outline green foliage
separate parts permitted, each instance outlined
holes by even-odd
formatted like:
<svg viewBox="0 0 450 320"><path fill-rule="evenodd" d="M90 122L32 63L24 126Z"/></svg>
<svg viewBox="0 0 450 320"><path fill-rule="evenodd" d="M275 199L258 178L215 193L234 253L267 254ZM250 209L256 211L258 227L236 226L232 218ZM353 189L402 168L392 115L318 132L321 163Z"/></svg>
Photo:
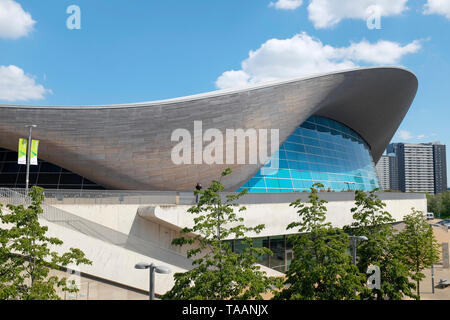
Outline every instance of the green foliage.
<svg viewBox="0 0 450 320"><path fill-rule="evenodd" d="M332 227L330 223L325 222L326 218L326 201L319 198L317 189L324 187L319 183L313 185L307 204L303 204L300 199L290 204L298 210L300 220L289 224L287 229L298 228L299 235L291 236L289 240L293 243L294 257L288 271L284 289L275 296L276 299L305 300L348 300L359 299L359 293L367 291L364 285L366 277L358 271L357 267L352 264L351 258L347 251L349 244L349 237L340 229Z"/></svg>
<svg viewBox="0 0 450 320"><path fill-rule="evenodd" d="M400 250L403 261L408 267L412 274L411 278L416 282L417 295L420 299L420 281L424 279L425 275L421 272L425 269L431 267L433 263L439 261L439 245L435 239L432 227L428 223L423 212L418 211L413 208L411 213L404 218L405 227L398 235L398 241L400 245Z"/></svg>
<svg viewBox="0 0 450 320"><path fill-rule="evenodd" d="M434 213L436 217L439 213L441 218L445 219L450 217L450 191L446 191L441 194L434 195L430 194L427 194L427 198L428 206L427 210L430 212Z"/></svg>
<svg viewBox="0 0 450 320"><path fill-rule="evenodd" d="M60 255L50 248L64 244L59 238L46 237L48 227L39 225L39 215L43 212L41 205L44 199L42 188L33 187L29 194L32 200L31 204L27 209L22 205L7 205L7 211L0 206L0 300L36 300L59 299L55 289L60 287L63 291L74 292L79 290L72 283L68 283L67 279L48 275L51 269L57 270L70 264L91 264L82 251L78 249L71 248L69 252Z"/></svg>
<svg viewBox="0 0 450 320"><path fill-rule="evenodd" d="M257 234L264 230L264 225L259 225L255 227L247 227L243 224L244 220L233 211L237 205L236 201L245 194L246 190L240 193L226 196L224 201L219 193L225 190L220 181L213 181L207 189L194 191L195 195L201 194L198 204L190 208L188 212L195 215L193 228L185 228L181 231L184 236L173 240L173 245L188 246L187 257L193 259L193 269L184 273L178 273L174 275L175 281L174 287L161 298L166 299L189 300L217 300L240 299L262 299L261 294L268 292L274 287L278 287L282 284L280 279L267 277L265 272L260 271L260 267L256 265L260 256L272 254L268 248L254 248L251 240L244 235L251 232ZM241 239L247 245L242 253L233 252L229 244L223 241L227 239ZM225 176L231 173L231 169L227 169L221 175ZM246 211L246 207L241 207L238 212Z"/></svg>
<svg viewBox="0 0 450 320"><path fill-rule="evenodd" d="M430 212L434 213L434 214L436 218L439 214L441 218L446 216L445 212L442 211L442 202L441 195L426 194L427 200L427 211Z"/></svg>
<svg viewBox="0 0 450 320"><path fill-rule="evenodd" d="M441 211L444 217L450 217L450 191L446 191L440 195L441 201Z"/></svg>
<svg viewBox="0 0 450 320"><path fill-rule="evenodd" d="M362 294L365 299L385 299L398 300L402 299L404 295L411 297L416 298L412 290L415 286L409 279L409 271L407 267L400 258L400 246L395 235L395 231L391 223L395 221L389 213L383 209L387 206L376 195L377 189L367 193L359 190L355 192L355 207L351 209L354 221L350 226L343 227L345 231L354 236L366 236L368 241L359 242L357 246L357 252L359 259L357 264L360 271L365 273L370 265L375 265L379 267L381 272L381 288L372 290L366 295Z"/></svg>

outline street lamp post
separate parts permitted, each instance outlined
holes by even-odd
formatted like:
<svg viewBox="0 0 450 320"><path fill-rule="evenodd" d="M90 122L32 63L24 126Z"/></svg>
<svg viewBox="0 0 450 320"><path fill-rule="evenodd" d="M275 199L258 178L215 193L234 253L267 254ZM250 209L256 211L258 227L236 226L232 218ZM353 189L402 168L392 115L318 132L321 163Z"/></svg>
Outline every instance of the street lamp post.
<svg viewBox="0 0 450 320"><path fill-rule="evenodd" d="M434 264L432 260L431 269L431 274L432 290L432 294L436 293L435 292L435 284L434 286L435 281L434 276ZM431 238L430 236L431 244L431 248L433 247L433 229L432 224L430 224L431 232ZM431 249L431 254L432 254L432 250Z"/></svg>
<svg viewBox="0 0 450 320"><path fill-rule="evenodd" d="M136 270L137 269L149 269L149 300L155 300L155 291L154 289L155 277L154 273L167 274L168 274L172 271L167 267L163 266L156 266L152 263L153 264L149 264L142 262L141 262L135 265Z"/></svg>
<svg viewBox="0 0 450 320"><path fill-rule="evenodd" d="M432 294L436 293L435 292L435 287L434 282L435 284L434 273L434 263L432 263L431 267L432 283Z"/></svg>
<svg viewBox="0 0 450 320"><path fill-rule="evenodd" d="M352 257L353 263L356 267L356 260L357 256L356 253L356 249L357 241L366 241L369 239L365 236L349 236L352 242ZM356 288L355 290L355 296L357 293Z"/></svg>
<svg viewBox="0 0 450 320"><path fill-rule="evenodd" d="M31 145L32 129L37 127L35 126L37 125L27 125L24 127L29 128L28 142L27 151L27 155L26 174L26 195L28 195L29 187L29 173L30 169L31 153Z"/></svg>
<svg viewBox="0 0 450 320"><path fill-rule="evenodd" d="M356 249L357 241L366 241L369 239L365 236L350 236L350 237L352 241L352 248L353 264L356 265Z"/></svg>

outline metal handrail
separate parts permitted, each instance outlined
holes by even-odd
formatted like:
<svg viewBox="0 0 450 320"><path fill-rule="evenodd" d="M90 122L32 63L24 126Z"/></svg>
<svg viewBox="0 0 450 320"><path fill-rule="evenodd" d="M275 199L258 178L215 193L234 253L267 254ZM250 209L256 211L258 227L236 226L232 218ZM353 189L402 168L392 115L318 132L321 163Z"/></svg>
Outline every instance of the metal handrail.
<svg viewBox="0 0 450 320"><path fill-rule="evenodd" d="M96 239L127 249L165 262L185 268L192 267L191 261L181 254L177 252L160 246L150 242L131 235L125 234L97 223L91 221L50 205L44 203L40 205L44 212L39 216L47 221L81 233ZM5 188L0 188L0 203L7 205L7 204L29 206L31 203L31 198L24 193Z"/></svg>
<svg viewBox="0 0 450 320"><path fill-rule="evenodd" d="M52 205L59 204L132 204L149 205L154 204L167 205L186 204L188 205L195 204L195 197L193 192L161 191L132 191L110 190L60 190L44 189L45 203ZM22 189L9 189L19 193L24 194L26 190Z"/></svg>

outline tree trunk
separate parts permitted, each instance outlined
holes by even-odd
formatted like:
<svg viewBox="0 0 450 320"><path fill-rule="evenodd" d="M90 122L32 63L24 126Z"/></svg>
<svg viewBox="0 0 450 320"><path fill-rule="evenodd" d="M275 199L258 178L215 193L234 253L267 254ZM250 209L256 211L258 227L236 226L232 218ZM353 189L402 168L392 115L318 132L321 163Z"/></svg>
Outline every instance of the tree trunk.
<svg viewBox="0 0 450 320"><path fill-rule="evenodd" d="M416 265L416 274L420 272L419 256L417 256ZM417 281L417 294L420 300L420 283L418 279Z"/></svg>
<svg viewBox="0 0 450 320"><path fill-rule="evenodd" d="M417 282L417 294L419 297L420 300L420 283L417 279L416 284Z"/></svg>

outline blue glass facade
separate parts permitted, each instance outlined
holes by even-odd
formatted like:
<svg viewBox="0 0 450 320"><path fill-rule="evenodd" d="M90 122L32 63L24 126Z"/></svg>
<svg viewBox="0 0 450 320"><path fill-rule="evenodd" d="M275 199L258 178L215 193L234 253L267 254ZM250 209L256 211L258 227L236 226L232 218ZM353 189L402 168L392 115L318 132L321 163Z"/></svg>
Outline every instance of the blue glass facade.
<svg viewBox="0 0 450 320"><path fill-rule="evenodd" d="M254 193L299 192L308 191L314 183L319 182L323 184L325 188L335 191L352 190L360 190L369 191L379 187L374 165L369 146L356 132L341 123L325 118L313 116L303 123L286 141L280 148L279 154L274 156L264 167L269 168L273 160L278 156L279 162L279 169L274 175L263 175L261 170L238 190L245 188Z"/></svg>

